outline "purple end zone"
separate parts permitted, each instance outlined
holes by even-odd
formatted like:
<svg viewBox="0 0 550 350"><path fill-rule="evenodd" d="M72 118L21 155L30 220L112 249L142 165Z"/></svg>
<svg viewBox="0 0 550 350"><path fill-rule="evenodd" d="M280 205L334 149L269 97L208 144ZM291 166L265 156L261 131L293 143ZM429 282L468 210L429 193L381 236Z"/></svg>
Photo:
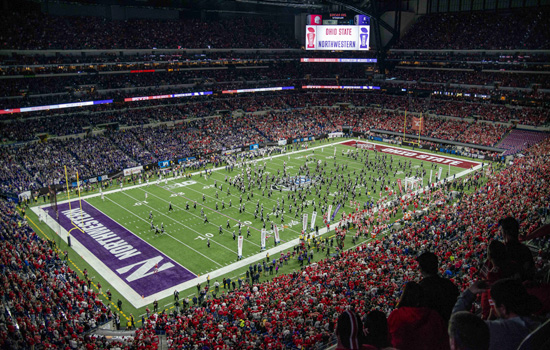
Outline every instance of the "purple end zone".
<svg viewBox="0 0 550 350"><path fill-rule="evenodd" d="M173 287L196 277L196 275L186 269L146 242L141 239L85 201L82 201L82 213L77 202L71 202L72 216L69 211L69 203L58 204L59 217L61 226L68 231L75 226L71 225L70 215L74 223L83 229L84 233L76 229L71 231L72 238L77 240L101 261L115 274L119 277L132 289L141 296L147 297L156 293ZM55 215L52 208L48 207L46 211L53 219Z"/></svg>

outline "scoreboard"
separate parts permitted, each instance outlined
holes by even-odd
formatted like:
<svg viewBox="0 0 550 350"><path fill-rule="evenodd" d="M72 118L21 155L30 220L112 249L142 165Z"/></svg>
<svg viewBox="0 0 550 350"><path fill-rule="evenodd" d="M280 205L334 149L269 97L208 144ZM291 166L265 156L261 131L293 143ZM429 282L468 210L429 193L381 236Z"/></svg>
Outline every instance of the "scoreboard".
<svg viewBox="0 0 550 350"><path fill-rule="evenodd" d="M363 15L356 15L354 19L354 24L342 25L336 25L332 24L328 25L320 24L328 22L322 20L322 15L308 15L305 36L306 34L305 46L306 50L357 50L362 51L369 50L370 34L370 17Z"/></svg>

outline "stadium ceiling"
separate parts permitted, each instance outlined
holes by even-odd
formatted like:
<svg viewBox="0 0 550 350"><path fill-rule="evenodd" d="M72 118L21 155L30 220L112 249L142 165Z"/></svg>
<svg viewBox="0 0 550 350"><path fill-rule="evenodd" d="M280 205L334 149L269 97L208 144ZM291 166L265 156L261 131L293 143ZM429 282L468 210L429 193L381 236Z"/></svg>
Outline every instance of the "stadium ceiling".
<svg viewBox="0 0 550 350"><path fill-rule="evenodd" d="M295 13L316 11L319 12L328 12L342 10L346 9L342 6L352 6L360 9L369 7L371 0L344 0L336 2L328 0L68 0L68 2L81 2L89 4L93 3L107 5L134 6L142 7L141 6L161 8L171 8L183 10L207 10L223 12L224 10L231 11L239 10L246 11L255 11L264 12L268 11L284 13ZM59 0L29 0L31 1L46 2L51 1L56 2Z"/></svg>

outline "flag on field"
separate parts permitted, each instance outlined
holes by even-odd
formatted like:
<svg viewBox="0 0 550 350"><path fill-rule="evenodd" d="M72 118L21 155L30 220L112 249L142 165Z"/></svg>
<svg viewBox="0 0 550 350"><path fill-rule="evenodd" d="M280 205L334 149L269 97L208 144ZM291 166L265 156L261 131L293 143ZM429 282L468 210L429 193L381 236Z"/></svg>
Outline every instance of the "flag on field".
<svg viewBox="0 0 550 350"><path fill-rule="evenodd" d="M274 225L274 236L275 242L277 245L280 241L278 227L277 225Z"/></svg>
<svg viewBox="0 0 550 350"><path fill-rule="evenodd" d="M400 193L404 192L402 190L402 184L401 179L397 179L397 181Z"/></svg>
<svg viewBox="0 0 550 350"><path fill-rule="evenodd" d="M438 175L437 176L439 182L441 180L442 172L443 171L442 168L443 167L439 167Z"/></svg>
<svg viewBox="0 0 550 350"><path fill-rule="evenodd" d="M329 205L328 208L327 217L329 220L330 222L332 207L332 205Z"/></svg>
<svg viewBox="0 0 550 350"><path fill-rule="evenodd" d="M303 229L304 233L305 233L307 229L308 215L309 214L305 213L303 215Z"/></svg>
<svg viewBox="0 0 550 350"><path fill-rule="evenodd" d="M413 117L412 122L412 130L418 131L422 131L423 127L423 118L421 117Z"/></svg>
<svg viewBox="0 0 550 350"><path fill-rule="evenodd" d="M242 257L243 242L244 240L243 236L239 235L238 238L238 256L240 260Z"/></svg>
<svg viewBox="0 0 550 350"><path fill-rule="evenodd" d="M266 246L266 231L267 230L263 229L261 231L261 249L264 250L265 250Z"/></svg>
<svg viewBox="0 0 550 350"><path fill-rule="evenodd" d="M317 214L315 211L312 213L311 222L311 229L313 230L315 226L315 222Z"/></svg>
<svg viewBox="0 0 550 350"><path fill-rule="evenodd" d="M339 210L341 206L341 204L338 204L331 218L331 220L335 220L334 219Z"/></svg>

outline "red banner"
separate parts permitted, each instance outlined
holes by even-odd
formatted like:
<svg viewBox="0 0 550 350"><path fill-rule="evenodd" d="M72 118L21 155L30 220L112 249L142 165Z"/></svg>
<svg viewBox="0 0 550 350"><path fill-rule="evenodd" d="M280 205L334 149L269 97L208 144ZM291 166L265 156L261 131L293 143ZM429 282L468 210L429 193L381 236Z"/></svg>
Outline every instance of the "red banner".
<svg viewBox="0 0 550 350"><path fill-rule="evenodd" d="M412 130L418 131L423 129L423 119L422 117L418 118L419 117L413 117L412 124Z"/></svg>

